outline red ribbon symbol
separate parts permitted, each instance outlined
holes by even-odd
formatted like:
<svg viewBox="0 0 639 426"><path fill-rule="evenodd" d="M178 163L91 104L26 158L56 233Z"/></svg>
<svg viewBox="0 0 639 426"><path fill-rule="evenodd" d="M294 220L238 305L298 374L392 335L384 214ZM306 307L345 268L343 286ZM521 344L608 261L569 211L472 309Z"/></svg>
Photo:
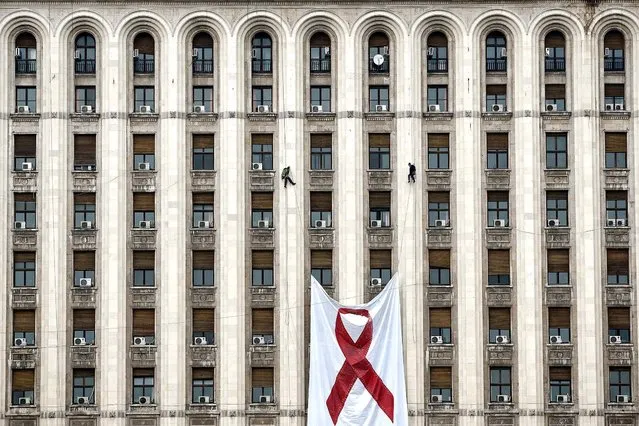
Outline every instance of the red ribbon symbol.
<svg viewBox="0 0 639 426"><path fill-rule="evenodd" d="M335 330L338 344L346 359L338 374L334 385L326 402L327 407L333 422L336 425L347 398L358 378L384 413L393 421L394 409L394 398L392 394L375 371L373 367L366 357L372 342L373 330L373 325L371 317L368 311L364 309L339 308L337 316ZM341 314L352 314L367 318L367 322L359 338L354 342L343 324Z"/></svg>

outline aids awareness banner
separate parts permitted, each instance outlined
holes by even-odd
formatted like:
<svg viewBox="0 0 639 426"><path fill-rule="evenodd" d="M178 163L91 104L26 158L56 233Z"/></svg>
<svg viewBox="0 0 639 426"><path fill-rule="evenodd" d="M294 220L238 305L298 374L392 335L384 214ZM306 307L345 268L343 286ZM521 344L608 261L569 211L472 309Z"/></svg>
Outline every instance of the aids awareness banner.
<svg viewBox="0 0 639 426"><path fill-rule="evenodd" d="M378 296L365 305L344 306L329 297L319 283L311 276L311 333L308 426L408 426L402 343L402 336L397 276L394 276Z"/></svg>

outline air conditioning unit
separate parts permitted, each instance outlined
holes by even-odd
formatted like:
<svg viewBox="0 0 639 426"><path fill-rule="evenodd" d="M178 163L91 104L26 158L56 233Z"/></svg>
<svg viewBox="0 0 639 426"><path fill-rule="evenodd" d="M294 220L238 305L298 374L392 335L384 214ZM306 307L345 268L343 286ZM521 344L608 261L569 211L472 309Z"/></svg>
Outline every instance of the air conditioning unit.
<svg viewBox="0 0 639 426"><path fill-rule="evenodd" d="M14 341L14 346L21 347L23 347L27 345L27 340L24 338L15 338Z"/></svg>
<svg viewBox="0 0 639 426"><path fill-rule="evenodd" d="M31 171L33 168L33 164L30 162L23 162L22 165L22 171Z"/></svg>
<svg viewBox="0 0 639 426"><path fill-rule="evenodd" d="M385 55L389 55L389 47L387 46L383 46L380 50L380 54Z"/></svg>
<svg viewBox="0 0 639 426"><path fill-rule="evenodd" d="M604 56L606 57L610 57L611 55L611 49L609 48L604 48Z"/></svg>
<svg viewBox="0 0 639 426"><path fill-rule="evenodd" d="M382 221L380 220L371 220L370 223L370 227L378 227L376 228L382 227Z"/></svg>
<svg viewBox="0 0 639 426"><path fill-rule="evenodd" d="M557 403L569 403L570 401L570 396L566 394L559 394L561 395L557 395L556 400Z"/></svg>
<svg viewBox="0 0 639 426"><path fill-rule="evenodd" d="M376 105L375 107L375 111L378 112L384 112L388 111L388 106L386 105Z"/></svg>
<svg viewBox="0 0 639 426"><path fill-rule="evenodd" d="M449 221L445 219L441 220L435 220L435 227L445 227L449 226Z"/></svg>
<svg viewBox="0 0 639 426"><path fill-rule="evenodd" d="M624 105L625 104L614 104L614 110L617 111L621 111L625 110Z"/></svg>
<svg viewBox="0 0 639 426"><path fill-rule="evenodd" d="M431 395L430 402L433 403L442 403L443 401L443 396L441 395Z"/></svg>
<svg viewBox="0 0 639 426"><path fill-rule="evenodd" d="M257 50L258 49L252 49L252 59L256 59L258 57Z"/></svg>
<svg viewBox="0 0 639 426"><path fill-rule="evenodd" d="M18 106L18 113L30 113L30 109L29 106L25 105L23 106Z"/></svg>
<svg viewBox="0 0 639 426"><path fill-rule="evenodd" d="M198 403L201 404L209 404L210 402L210 397L208 396L199 396L198 399Z"/></svg>
<svg viewBox="0 0 639 426"><path fill-rule="evenodd" d="M151 106L143 105L139 107L139 113L152 113L152 109Z"/></svg>
<svg viewBox="0 0 639 426"><path fill-rule="evenodd" d="M80 112L83 113L92 113L93 111L93 109L91 105L82 105L80 109Z"/></svg>
<svg viewBox="0 0 639 426"><path fill-rule="evenodd" d="M260 113L269 113L270 111L270 106L268 105L261 105L257 106L257 112Z"/></svg>
<svg viewBox="0 0 639 426"><path fill-rule="evenodd" d="M133 57L136 58L139 56L139 49L133 49Z"/></svg>
<svg viewBox="0 0 639 426"><path fill-rule="evenodd" d="M92 279L90 278L81 278L79 281L79 287L85 288L89 288L92 287Z"/></svg>
<svg viewBox="0 0 639 426"><path fill-rule="evenodd" d="M622 339L621 336L609 336L609 343L612 344L620 344L622 343Z"/></svg>
<svg viewBox="0 0 639 426"><path fill-rule="evenodd" d="M617 403L629 403L630 401L630 396L628 395L617 395L616 400Z"/></svg>
<svg viewBox="0 0 639 426"><path fill-rule="evenodd" d="M326 46L325 48L324 46L324 53L326 56L330 55L330 47Z"/></svg>
<svg viewBox="0 0 639 426"><path fill-rule="evenodd" d="M257 336L253 336L252 340L252 344L255 345L265 345L266 343L264 336L259 336L255 335Z"/></svg>
<svg viewBox="0 0 639 426"><path fill-rule="evenodd" d="M196 113L205 113L206 111L206 109L204 105L195 105L193 108L193 112Z"/></svg>
<svg viewBox="0 0 639 426"><path fill-rule="evenodd" d="M509 343L509 341L508 336L502 335L497 335L495 339L496 344L505 344Z"/></svg>
<svg viewBox="0 0 639 426"><path fill-rule="evenodd" d="M372 278L370 281L370 286L373 287L377 287L382 286L382 282L381 278Z"/></svg>
<svg viewBox="0 0 639 426"><path fill-rule="evenodd" d="M617 226L616 225L616 219L614 219L608 218L606 221L606 226L611 227Z"/></svg>
<svg viewBox="0 0 639 426"><path fill-rule="evenodd" d="M198 228L210 228L210 222L208 221L198 221Z"/></svg>
<svg viewBox="0 0 639 426"><path fill-rule="evenodd" d="M545 56L547 57L551 56L551 49L549 48L545 48Z"/></svg>
<svg viewBox="0 0 639 426"><path fill-rule="evenodd" d="M441 108L439 104L433 104L428 106L428 111L431 112L441 112Z"/></svg>
<svg viewBox="0 0 639 426"><path fill-rule="evenodd" d="M272 396L268 395L261 395L259 398L259 402L262 403L271 403L272 401Z"/></svg>
<svg viewBox="0 0 639 426"><path fill-rule="evenodd" d="M434 47L428 47L428 49L427 53L428 57L430 57L434 56L436 52L436 48Z"/></svg>
<svg viewBox="0 0 639 426"><path fill-rule="evenodd" d="M505 108L503 104L493 104L491 107L491 111L494 112L504 112Z"/></svg>
<svg viewBox="0 0 639 426"><path fill-rule="evenodd" d="M197 345L207 345L208 343L206 337L195 337L194 340L194 344Z"/></svg>
<svg viewBox="0 0 639 426"><path fill-rule="evenodd" d="M86 344L86 339L82 337L76 337L75 339L74 337L73 344L75 346L85 346Z"/></svg>
<svg viewBox="0 0 639 426"><path fill-rule="evenodd" d="M32 405L32 401L31 398L27 397L22 397L18 399L18 405Z"/></svg>
<svg viewBox="0 0 639 426"><path fill-rule="evenodd" d="M151 223L151 221L140 221L139 224L139 228L144 229L150 229L152 228Z"/></svg>
<svg viewBox="0 0 639 426"><path fill-rule="evenodd" d="M557 335L550 336L550 340L549 338L551 344L559 344L563 343L562 337Z"/></svg>
<svg viewBox="0 0 639 426"><path fill-rule="evenodd" d="M319 113L323 112L323 106L321 105L312 105L311 110L312 113Z"/></svg>
<svg viewBox="0 0 639 426"><path fill-rule="evenodd" d="M547 222L547 227L559 227L560 225L560 223L558 219L548 219Z"/></svg>
<svg viewBox="0 0 639 426"><path fill-rule="evenodd" d="M17 58L21 58L20 48L16 48L15 51L15 57Z"/></svg>
<svg viewBox="0 0 639 426"><path fill-rule="evenodd" d="M192 53L192 57L197 57L198 55L198 48L193 48Z"/></svg>
<svg viewBox="0 0 639 426"><path fill-rule="evenodd" d="M558 109L558 105L556 104L547 104L545 107L546 111L549 112L556 112Z"/></svg>
<svg viewBox="0 0 639 426"><path fill-rule="evenodd" d="M81 229L91 229L93 226L92 222L90 221L81 221L80 226Z"/></svg>
<svg viewBox="0 0 639 426"><path fill-rule="evenodd" d="M259 220L257 223L257 227L260 228L269 228L270 224L271 223L267 220Z"/></svg>
<svg viewBox="0 0 639 426"><path fill-rule="evenodd" d="M146 338L144 337L134 337L133 340L133 344L136 346L145 346L146 344Z"/></svg>
<svg viewBox="0 0 639 426"><path fill-rule="evenodd" d="M505 48L501 48L500 53L500 57L507 57L507 49Z"/></svg>
<svg viewBox="0 0 639 426"><path fill-rule="evenodd" d="M15 222L14 223L14 228L17 229L26 229L26 222L22 221L17 221Z"/></svg>
<svg viewBox="0 0 639 426"><path fill-rule="evenodd" d="M506 220L502 219L495 219L493 222L493 226L496 227L506 227Z"/></svg>
<svg viewBox="0 0 639 426"><path fill-rule="evenodd" d="M605 111L613 111L614 109L614 104L605 104Z"/></svg>
<svg viewBox="0 0 639 426"><path fill-rule="evenodd" d="M443 344L443 337L441 336L431 336L430 339L430 343L433 344Z"/></svg>
<svg viewBox="0 0 639 426"><path fill-rule="evenodd" d="M150 397L146 396L140 396L138 399L138 404L150 404L151 402L151 401Z"/></svg>
<svg viewBox="0 0 639 426"><path fill-rule="evenodd" d="M497 395L497 402L502 403L506 403L510 402L511 399L509 395Z"/></svg>
<svg viewBox="0 0 639 426"><path fill-rule="evenodd" d="M77 59L81 59L81 52L79 50L75 50L77 51L74 51L74 59L79 60Z"/></svg>
<svg viewBox="0 0 639 426"><path fill-rule="evenodd" d="M262 170L263 168L263 167L262 163L252 163L251 166L251 170Z"/></svg>
<svg viewBox="0 0 639 426"><path fill-rule="evenodd" d="M619 227L623 227L627 226L627 220L625 219L616 219L615 222L615 226Z"/></svg>
<svg viewBox="0 0 639 426"><path fill-rule="evenodd" d="M316 220L314 223L314 227L317 228L326 228L327 226L327 221L323 220Z"/></svg>
<svg viewBox="0 0 639 426"><path fill-rule="evenodd" d="M90 401L88 397L81 396L76 398L76 404L81 405L87 405L91 402Z"/></svg>

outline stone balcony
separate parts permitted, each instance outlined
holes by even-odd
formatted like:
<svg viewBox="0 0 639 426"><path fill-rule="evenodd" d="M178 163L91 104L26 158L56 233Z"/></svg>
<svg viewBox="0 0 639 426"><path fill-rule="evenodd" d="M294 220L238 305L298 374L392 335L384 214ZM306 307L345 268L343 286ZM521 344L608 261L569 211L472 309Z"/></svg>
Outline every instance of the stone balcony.
<svg viewBox="0 0 639 426"><path fill-rule="evenodd" d="M512 296L512 286L487 286L485 288L487 305L491 307L507 307L513 305Z"/></svg>
<svg viewBox="0 0 639 426"><path fill-rule="evenodd" d="M131 171L131 178L132 192L156 192L156 171L136 171Z"/></svg>
<svg viewBox="0 0 639 426"><path fill-rule="evenodd" d="M131 364L133 368L154 368L156 365L156 360L157 346L153 345L130 345L130 354Z"/></svg>
<svg viewBox="0 0 639 426"><path fill-rule="evenodd" d="M426 230L426 236L428 248L440 248L444 249L452 247L452 228L448 227L431 227Z"/></svg>
<svg viewBox="0 0 639 426"><path fill-rule="evenodd" d="M73 185L73 191L78 192L89 193L96 192L97 188L97 173L94 171L72 171Z"/></svg>
<svg viewBox="0 0 639 426"><path fill-rule="evenodd" d="M214 286L201 286L197 287L190 287L189 292L190 292L191 304L193 308L209 308L215 305L216 301L216 296L217 288Z"/></svg>
<svg viewBox="0 0 639 426"><path fill-rule="evenodd" d="M217 417L219 413L217 405L214 402L206 404L197 404L195 403L187 404L185 413L188 417L192 417L193 419L190 424L194 426L217 426L218 422ZM205 422L199 425L195 421L195 417L204 417Z"/></svg>
<svg viewBox="0 0 639 426"><path fill-rule="evenodd" d="M74 250L95 250L97 246L97 229L74 229L71 231L72 237L72 245Z"/></svg>
<svg viewBox="0 0 639 426"><path fill-rule="evenodd" d="M156 307L157 287L131 287L131 304L134 309L153 309Z"/></svg>
<svg viewBox="0 0 639 426"><path fill-rule="evenodd" d="M13 245L14 249L19 250L35 250L37 246L37 242L38 236L37 229L20 230L14 229L12 232L12 237Z"/></svg>
<svg viewBox="0 0 639 426"><path fill-rule="evenodd" d="M73 368L95 368L96 364L96 358L97 350L96 346L92 345L85 345L83 346L71 346L70 349L71 362Z"/></svg>
<svg viewBox="0 0 639 426"><path fill-rule="evenodd" d="M564 189L568 189L570 184L570 170L566 169L547 169L544 171L545 183L545 187L550 190Z"/></svg>
<svg viewBox="0 0 639 426"><path fill-rule="evenodd" d="M606 351L608 360L608 364L612 366L625 366L629 367L632 365L634 357L634 349L632 344L606 344Z"/></svg>
<svg viewBox="0 0 639 426"><path fill-rule="evenodd" d="M217 345L190 345L190 356L191 362L193 367L201 367L212 368L216 366L217 352Z"/></svg>
<svg viewBox="0 0 639 426"><path fill-rule="evenodd" d="M273 307L275 303L276 291L276 286L255 286L250 288L251 296L251 302L253 307Z"/></svg>
<svg viewBox="0 0 639 426"><path fill-rule="evenodd" d="M510 248L511 244L511 233L512 231L510 227L485 227L486 237L486 242L489 249L505 249Z"/></svg>
<svg viewBox="0 0 639 426"><path fill-rule="evenodd" d="M574 349L572 344L546 344L546 352L548 364L552 366L568 366L572 365L573 353Z"/></svg>
<svg viewBox="0 0 639 426"><path fill-rule="evenodd" d="M251 367L273 367L275 364L275 358L276 354L277 346L273 344L269 344L265 345L251 345L249 348L250 357L249 362Z"/></svg>
<svg viewBox="0 0 639 426"><path fill-rule="evenodd" d="M135 228L130 230L130 245L133 250L155 250L157 241L157 229L145 229Z"/></svg>
<svg viewBox="0 0 639 426"><path fill-rule="evenodd" d="M214 171L191 171L191 185L192 191L197 192L211 192L215 190L216 172Z"/></svg>
<svg viewBox="0 0 639 426"><path fill-rule="evenodd" d="M79 309L96 308L96 297L97 293L95 287L82 288L80 287L72 287L70 292L71 296L71 305L73 309Z"/></svg>
<svg viewBox="0 0 639 426"><path fill-rule="evenodd" d="M455 356L455 349L454 345L450 344L429 344L429 338L427 342L428 360L429 366L451 366L454 364Z"/></svg>
<svg viewBox="0 0 639 426"><path fill-rule="evenodd" d="M628 248L630 245L630 227L604 227L605 241L606 247L615 248Z"/></svg>
<svg viewBox="0 0 639 426"><path fill-rule="evenodd" d="M12 295L12 307L15 309L36 309L38 302L38 292L37 288L33 287L15 287L11 289Z"/></svg>
<svg viewBox="0 0 639 426"><path fill-rule="evenodd" d="M604 190L628 190L629 184L629 169L604 169Z"/></svg>
<svg viewBox="0 0 639 426"><path fill-rule="evenodd" d="M251 170L249 173L250 191L261 191L270 192L274 191L275 183L275 172L271 170Z"/></svg>
<svg viewBox="0 0 639 426"><path fill-rule="evenodd" d="M250 238L251 248L256 249L273 249L275 243L274 238L275 228L249 228L249 234Z"/></svg>
<svg viewBox="0 0 639 426"><path fill-rule="evenodd" d="M17 192L29 192L36 193L38 190L38 173L35 171L25 172L17 171L12 173L12 191Z"/></svg>
<svg viewBox="0 0 639 426"><path fill-rule="evenodd" d="M427 296L427 301L429 306L436 307L448 307L452 306L453 297L453 293L454 289L450 286L426 286Z"/></svg>
<svg viewBox="0 0 639 426"><path fill-rule="evenodd" d="M392 170L368 170L368 189L372 191L390 191L392 187Z"/></svg>
<svg viewBox="0 0 639 426"><path fill-rule="evenodd" d="M209 250L214 248L216 243L216 230L212 228L199 228L195 229L191 229L191 241L192 249L197 250Z"/></svg>
<svg viewBox="0 0 639 426"><path fill-rule="evenodd" d="M332 228L308 228L309 238L309 244L311 249L332 249L334 246L334 234L335 230Z"/></svg>
<svg viewBox="0 0 639 426"><path fill-rule="evenodd" d="M511 171L508 169L485 169L486 187L487 190L508 190L511 185Z"/></svg>
<svg viewBox="0 0 639 426"><path fill-rule="evenodd" d="M334 180L334 170L311 170L308 172L309 178L309 185L312 190L331 190L333 186Z"/></svg>
<svg viewBox="0 0 639 426"><path fill-rule="evenodd" d="M12 369L34 369L38 364L39 356L39 352L38 347L34 346L23 346L25 347L12 346L10 349L10 364Z"/></svg>
<svg viewBox="0 0 639 426"><path fill-rule="evenodd" d="M634 299L633 295L634 293L633 288L630 286L618 286L605 286L605 305L610 306L619 306L623 307L632 306Z"/></svg>
<svg viewBox="0 0 639 426"><path fill-rule="evenodd" d="M557 285L553 286L546 286L544 291L545 295L545 303L549 306L570 306L572 302L572 293L573 291L572 286L561 285Z"/></svg>
<svg viewBox="0 0 639 426"><path fill-rule="evenodd" d="M507 344L489 344L486 346L487 360L490 365L511 365L514 360L514 345L511 343Z"/></svg>
<svg viewBox="0 0 639 426"><path fill-rule="evenodd" d="M429 190L450 190L452 183L452 170L426 170L426 185Z"/></svg>
<svg viewBox="0 0 639 426"><path fill-rule="evenodd" d="M547 248L553 249L554 248L568 248L570 245L570 227L546 227L545 230L546 244Z"/></svg>
<svg viewBox="0 0 639 426"><path fill-rule="evenodd" d="M393 236L394 230L390 227L368 227L368 241L370 249L386 249L391 248L393 241Z"/></svg>
<svg viewBox="0 0 639 426"><path fill-rule="evenodd" d="M72 404L69 405L65 414L69 417L96 417L100 415L97 405L93 404ZM70 422L70 425L76 426L79 421L79 418L73 422ZM92 426L96 423L90 423Z"/></svg>

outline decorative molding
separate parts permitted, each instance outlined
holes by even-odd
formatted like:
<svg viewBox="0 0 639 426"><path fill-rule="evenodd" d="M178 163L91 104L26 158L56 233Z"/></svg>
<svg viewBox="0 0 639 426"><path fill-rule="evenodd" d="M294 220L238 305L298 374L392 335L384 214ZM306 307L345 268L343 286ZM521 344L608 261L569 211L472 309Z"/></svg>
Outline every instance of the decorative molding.
<svg viewBox="0 0 639 426"><path fill-rule="evenodd" d="M308 228L309 238L309 245L311 249L328 249L333 248L334 244L334 229L330 228Z"/></svg>

